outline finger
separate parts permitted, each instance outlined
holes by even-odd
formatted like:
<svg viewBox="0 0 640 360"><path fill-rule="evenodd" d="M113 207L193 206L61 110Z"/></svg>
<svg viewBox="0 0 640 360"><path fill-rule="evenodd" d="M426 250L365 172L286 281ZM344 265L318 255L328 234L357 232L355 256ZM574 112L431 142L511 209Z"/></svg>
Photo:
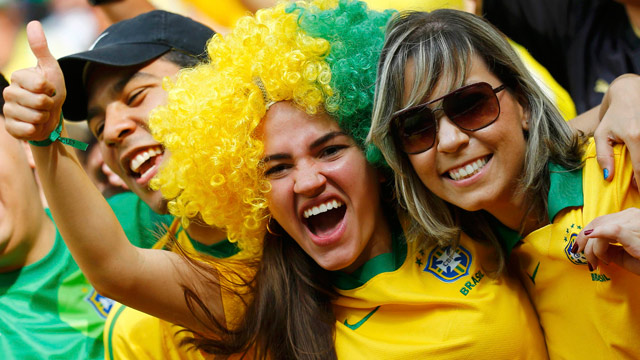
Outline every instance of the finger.
<svg viewBox="0 0 640 360"><path fill-rule="evenodd" d="M11 77L11 85L5 89L16 88L21 88L36 94L44 94L50 96L55 92L55 88L54 84L47 80L47 76L41 71L36 68L28 68L19 70L13 73Z"/></svg>
<svg viewBox="0 0 640 360"><path fill-rule="evenodd" d="M18 105L14 103L5 103L4 110L5 118L9 118L17 122L23 122L34 125L38 125L42 124L47 123L50 117L50 113L45 110L38 110L32 109Z"/></svg>
<svg viewBox="0 0 640 360"><path fill-rule="evenodd" d="M594 138L596 149L597 156L597 160L603 172L603 178L606 180L611 181L613 178L615 170L614 164L613 147L613 143L614 143L607 133L601 132L596 130L594 134Z"/></svg>
<svg viewBox="0 0 640 360"><path fill-rule="evenodd" d="M27 38L32 52L38 61L38 65L45 73L52 69L60 69L57 61L48 48L48 44L41 24L37 21L31 21L27 26Z"/></svg>
<svg viewBox="0 0 640 360"><path fill-rule="evenodd" d="M593 251L593 240L592 242L589 238L586 245L584 250L584 254L586 258L588 263L589 271L594 271L597 267L598 260Z"/></svg>
<svg viewBox="0 0 640 360"><path fill-rule="evenodd" d="M635 185L637 190L637 184L640 179L640 138L633 136L629 140L625 140L625 143L629 152L629 154L634 174Z"/></svg>
<svg viewBox="0 0 640 360"><path fill-rule="evenodd" d="M3 94L4 98L7 103L14 103L17 105L37 110L41 110L50 111L54 105L54 100L50 96L43 93L35 93L17 86L8 86Z"/></svg>
<svg viewBox="0 0 640 360"><path fill-rule="evenodd" d="M31 140L38 131L38 129L36 125L19 121L15 121L10 118L5 118L5 127L8 133L14 137L20 140Z"/></svg>
<svg viewBox="0 0 640 360"><path fill-rule="evenodd" d="M590 238L590 242L593 242L592 249L593 253L598 259L608 265L611 260L610 260L608 252L610 245L609 241L607 239L599 238Z"/></svg>

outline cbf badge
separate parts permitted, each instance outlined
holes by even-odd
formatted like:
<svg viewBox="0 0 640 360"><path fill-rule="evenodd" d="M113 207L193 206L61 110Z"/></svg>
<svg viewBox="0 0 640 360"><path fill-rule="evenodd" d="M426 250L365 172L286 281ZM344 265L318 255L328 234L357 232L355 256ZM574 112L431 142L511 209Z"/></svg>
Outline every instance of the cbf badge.
<svg viewBox="0 0 640 360"><path fill-rule="evenodd" d="M95 290L91 290L93 291L87 296L85 300L89 302L94 308L100 317L106 319L107 316L111 309L114 304L114 300L110 299L99 294Z"/></svg>
<svg viewBox="0 0 640 360"><path fill-rule="evenodd" d="M460 245L456 248L449 247L443 248L434 248L429 255L427 265L424 270L431 273L444 282L453 282L460 278L469 274L469 269L472 262L472 258L470 252L462 246Z"/></svg>
<svg viewBox="0 0 640 360"><path fill-rule="evenodd" d="M564 252L567 257L573 264L580 265L586 265L587 261L584 253L572 253L571 250L577 238L578 234L572 232L564 248Z"/></svg>

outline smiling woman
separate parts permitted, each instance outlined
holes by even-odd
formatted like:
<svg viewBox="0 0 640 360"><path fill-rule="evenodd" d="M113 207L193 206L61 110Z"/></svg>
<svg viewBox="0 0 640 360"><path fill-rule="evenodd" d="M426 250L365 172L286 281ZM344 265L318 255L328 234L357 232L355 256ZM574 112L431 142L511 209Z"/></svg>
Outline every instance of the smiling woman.
<svg viewBox="0 0 640 360"><path fill-rule="evenodd" d="M442 10L429 13L404 13L390 24L379 68L380 73L374 109L371 137L394 170L402 203L408 208L417 232L430 236L441 233L441 238L429 240L455 244L461 231L473 234L478 240L491 243L499 251L513 255L515 265L538 313L551 358L640 358L640 345L636 340L640 330L637 320L640 309L640 277L624 269L638 270L638 252L634 250L640 242L633 223L619 221L617 230L633 232L621 246L611 246L619 240L606 232L584 239L594 232L592 220L598 216L619 212L606 219L623 219L634 212L621 210L640 206L640 196L635 188L629 155L624 147L616 147L613 157L618 175L611 183L604 179L597 163L594 142L572 131L523 66L502 34L481 18L462 12ZM595 270L580 251L586 247L587 253L600 252L608 261ZM601 227L606 228L606 221L600 220Z"/></svg>

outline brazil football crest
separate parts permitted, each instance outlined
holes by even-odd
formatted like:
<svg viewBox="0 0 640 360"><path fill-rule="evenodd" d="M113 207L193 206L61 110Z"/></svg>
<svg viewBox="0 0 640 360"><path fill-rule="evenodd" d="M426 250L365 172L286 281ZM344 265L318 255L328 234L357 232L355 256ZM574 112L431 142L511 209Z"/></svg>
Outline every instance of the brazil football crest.
<svg viewBox="0 0 640 360"><path fill-rule="evenodd" d="M94 308L101 317L106 319L106 318L112 307L114 303L113 300L103 296L98 293L93 289L92 292L87 296L85 300L89 302Z"/></svg>
<svg viewBox="0 0 640 360"><path fill-rule="evenodd" d="M444 282L453 282L460 278L469 274L469 270L472 262L472 258L470 252L459 244L457 248L447 247L443 248L437 247L430 252L428 259L428 263L424 270L431 273Z"/></svg>
<svg viewBox="0 0 640 360"><path fill-rule="evenodd" d="M564 248L564 252L568 259L574 264L579 265L583 265L588 264L584 253L577 253L575 254L571 252L572 247L576 240L578 235L577 233L571 233L571 234Z"/></svg>

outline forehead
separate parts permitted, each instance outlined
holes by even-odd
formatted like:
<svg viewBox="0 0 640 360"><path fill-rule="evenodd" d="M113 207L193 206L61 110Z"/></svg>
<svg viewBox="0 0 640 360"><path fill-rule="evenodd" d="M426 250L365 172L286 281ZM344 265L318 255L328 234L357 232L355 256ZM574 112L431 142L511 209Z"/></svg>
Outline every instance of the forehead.
<svg viewBox="0 0 640 360"><path fill-rule="evenodd" d="M265 151L272 148L289 144L311 141L328 132L341 131L339 125L332 117L325 113L320 113L313 115L308 114L289 102L279 102L270 107L262 122L261 127Z"/></svg>
<svg viewBox="0 0 640 360"><path fill-rule="evenodd" d="M94 98L100 95L106 90L117 93L131 79L145 79L161 82L164 77L175 75L180 69L179 66L162 58L158 58L150 62L138 65L123 67L117 67L100 64L90 64L86 72L86 85L89 101L95 100Z"/></svg>
<svg viewBox="0 0 640 360"><path fill-rule="evenodd" d="M458 64L445 64L442 69L437 69L434 73L428 69L417 68L425 64L418 64L413 57L408 59L404 70L404 86L402 99L405 107L419 104L433 98L437 98L465 85L483 81L491 82L497 78L488 68L483 60L475 54L470 56L468 60L462 61Z"/></svg>

